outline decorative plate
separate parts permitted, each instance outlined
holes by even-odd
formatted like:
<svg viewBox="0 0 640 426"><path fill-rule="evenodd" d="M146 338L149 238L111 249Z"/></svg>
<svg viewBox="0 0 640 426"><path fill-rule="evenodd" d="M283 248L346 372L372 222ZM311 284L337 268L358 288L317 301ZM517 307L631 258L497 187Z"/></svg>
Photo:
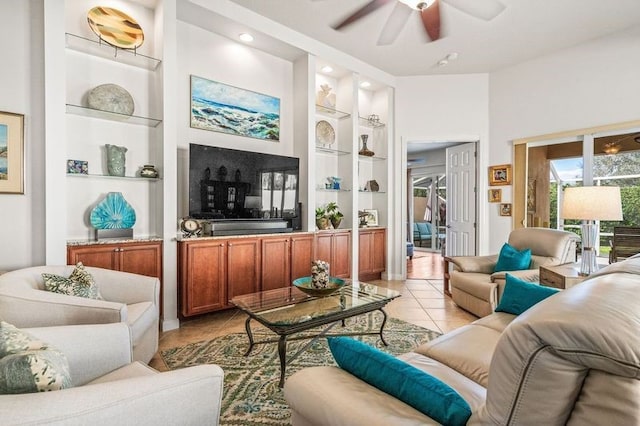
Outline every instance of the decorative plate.
<svg viewBox="0 0 640 426"><path fill-rule="evenodd" d="M120 192L111 192L91 211L90 218L90 222L93 227L97 229L127 229L132 228L136 221L136 215L134 210L128 202L124 198Z"/></svg>
<svg viewBox="0 0 640 426"><path fill-rule="evenodd" d="M114 8L104 7L94 7L88 12L87 17L88 23L93 32L102 40L115 47L126 49L134 49L142 45L144 40L144 34L139 24L132 18L123 12Z"/></svg>
<svg viewBox="0 0 640 426"><path fill-rule="evenodd" d="M87 96L87 101L90 108L110 112L126 115L132 115L135 107L133 98L127 90L122 87L115 84L103 84L92 89Z"/></svg>
<svg viewBox="0 0 640 426"><path fill-rule="evenodd" d="M329 286L325 288L320 288L320 289L312 287L311 280L313 279L309 276L303 277L293 280L293 285L303 292L311 296L320 297L324 297L330 295L345 285L345 281L339 278L333 277L329 277Z"/></svg>
<svg viewBox="0 0 640 426"><path fill-rule="evenodd" d="M335 142L335 131L331 124L325 120L317 121L316 128L316 142L318 145L329 146Z"/></svg>

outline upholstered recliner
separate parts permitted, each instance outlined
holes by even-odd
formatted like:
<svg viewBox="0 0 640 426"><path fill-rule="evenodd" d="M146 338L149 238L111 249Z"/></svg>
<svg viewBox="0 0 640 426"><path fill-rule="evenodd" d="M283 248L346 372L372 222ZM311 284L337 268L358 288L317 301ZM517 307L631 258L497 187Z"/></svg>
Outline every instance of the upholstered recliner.
<svg viewBox="0 0 640 426"><path fill-rule="evenodd" d="M460 256L450 257L449 261L454 265L449 278L452 299L460 307L480 317L491 314L495 309L503 292L506 272L502 271L494 271L499 255L489 255L487 256ZM575 261L576 244L580 239L575 233L545 228L520 228L512 231L507 242L518 250L531 249L532 259L529 269L517 271L509 271L510 274L528 281L539 281L539 267L543 265L557 265Z"/></svg>
<svg viewBox="0 0 640 426"><path fill-rule="evenodd" d="M223 373L220 367L213 365L203 365L160 373L140 362L132 362L131 329L124 323L67 326L24 329L22 330L54 347L65 355L69 363L69 371L73 387L57 391L20 394L0 395L0 423L7 425L27 424L88 425L218 425L222 393Z"/></svg>
<svg viewBox="0 0 640 426"><path fill-rule="evenodd" d="M71 265L66 266L40 266L17 270L0 275L0 316L3 320L20 328L84 324L97 324L119 322L124 322L131 328L133 347L133 359L148 363L158 349L159 319L159 292L160 284L158 279L140 275L92 267L85 268L92 276L104 300L97 300L54 293L44 290L43 272L68 277L75 268Z"/></svg>

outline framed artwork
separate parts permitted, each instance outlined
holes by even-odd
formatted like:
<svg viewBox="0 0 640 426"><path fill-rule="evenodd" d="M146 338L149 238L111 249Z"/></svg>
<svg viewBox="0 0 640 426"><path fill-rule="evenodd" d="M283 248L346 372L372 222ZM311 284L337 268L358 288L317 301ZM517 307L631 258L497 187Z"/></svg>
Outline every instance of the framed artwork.
<svg viewBox="0 0 640 426"><path fill-rule="evenodd" d="M501 189L489 189L489 202L492 203L496 203L501 201Z"/></svg>
<svg viewBox="0 0 640 426"><path fill-rule="evenodd" d="M512 204L510 203L501 203L500 206L500 216L511 216L512 214Z"/></svg>
<svg viewBox="0 0 640 426"><path fill-rule="evenodd" d="M510 185L512 182L512 170L510 164L503 164L505 165L489 166L489 186Z"/></svg>
<svg viewBox="0 0 640 426"><path fill-rule="evenodd" d="M367 226L378 226L378 210L374 209L364 209L364 211L368 214L366 218L366 222Z"/></svg>
<svg viewBox="0 0 640 426"><path fill-rule="evenodd" d="M279 141L280 119L280 99L277 98L191 75L191 109L190 127L195 128L266 140Z"/></svg>
<svg viewBox="0 0 640 426"><path fill-rule="evenodd" d="M25 172L24 167L24 115L6 112L0 112L0 193L24 194L24 176Z"/></svg>

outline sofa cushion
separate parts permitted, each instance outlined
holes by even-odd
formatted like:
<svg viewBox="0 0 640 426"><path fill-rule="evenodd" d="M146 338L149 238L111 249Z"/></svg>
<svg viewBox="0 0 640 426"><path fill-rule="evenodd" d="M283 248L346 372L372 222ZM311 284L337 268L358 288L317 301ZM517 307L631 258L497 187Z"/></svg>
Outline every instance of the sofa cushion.
<svg viewBox="0 0 640 426"><path fill-rule="evenodd" d="M93 299L102 299L97 286L91 274L85 269L83 264L79 262L68 278L59 275L47 273L42 273L42 277L44 281L45 290L57 293Z"/></svg>
<svg viewBox="0 0 640 426"><path fill-rule="evenodd" d="M520 251L506 242L502 247L496 264L493 272L503 271L522 270L529 269L531 262L531 256L532 254L531 249L524 249Z"/></svg>
<svg viewBox="0 0 640 426"><path fill-rule="evenodd" d="M64 354L49 345L5 322L0 322L0 394L12 394L42 392L63 389L72 387L68 362Z"/></svg>
<svg viewBox="0 0 640 426"><path fill-rule="evenodd" d="M441 423L449 425L464 425L471 414L470 405L450 386L436 378L390 355L354 339L345 337L328 338L330 349L338 365L343 369L381 390L399 399Z"/></svg>
<svg viewBox="0 0 640 426"><path fill-rule="evenodd" d="M558 292L559 290L554 288L542 286L538 284L524 281L515 277L510 274L506 274L506 282L503 294L497 307L495 312L507 312L515 315L519 315L537 303Z"/></svg>

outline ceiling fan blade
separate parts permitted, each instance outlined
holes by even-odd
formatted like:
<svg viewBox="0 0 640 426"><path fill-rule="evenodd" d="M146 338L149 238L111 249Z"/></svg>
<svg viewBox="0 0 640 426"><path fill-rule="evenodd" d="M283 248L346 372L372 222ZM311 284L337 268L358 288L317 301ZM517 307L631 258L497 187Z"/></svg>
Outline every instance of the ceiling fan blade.
<svg viewBox="0 0 640 426"><path fill-rule="evenodd" d="M428 7L421 10L421 18L425 29L431 41L437 41L440 37L440 19L439 0L435 0L433 4Z"/></svg>
<svg viewBox="0 0 640 426"><path fill-rule="evenodd" d="M388 3L395 0L372 0L354 13L338 24L333 26L333 29L339 30L348 25L365 16Z"/></svg>
<svg viewBox="0 0 640 426"><path fill-rule="evenodd" d="M443 0L449 5L461 11L477 18L480 18L488 21L493 19L501 13L505 8L504 4L497 0Z"/></svg>
<svg viewBox="0 0 640 426"><path fill-rule="evenodd" d="M388 45L394 42L402 30L413 11L410 7L398 1L383 28L376 45Z"/></svg>

